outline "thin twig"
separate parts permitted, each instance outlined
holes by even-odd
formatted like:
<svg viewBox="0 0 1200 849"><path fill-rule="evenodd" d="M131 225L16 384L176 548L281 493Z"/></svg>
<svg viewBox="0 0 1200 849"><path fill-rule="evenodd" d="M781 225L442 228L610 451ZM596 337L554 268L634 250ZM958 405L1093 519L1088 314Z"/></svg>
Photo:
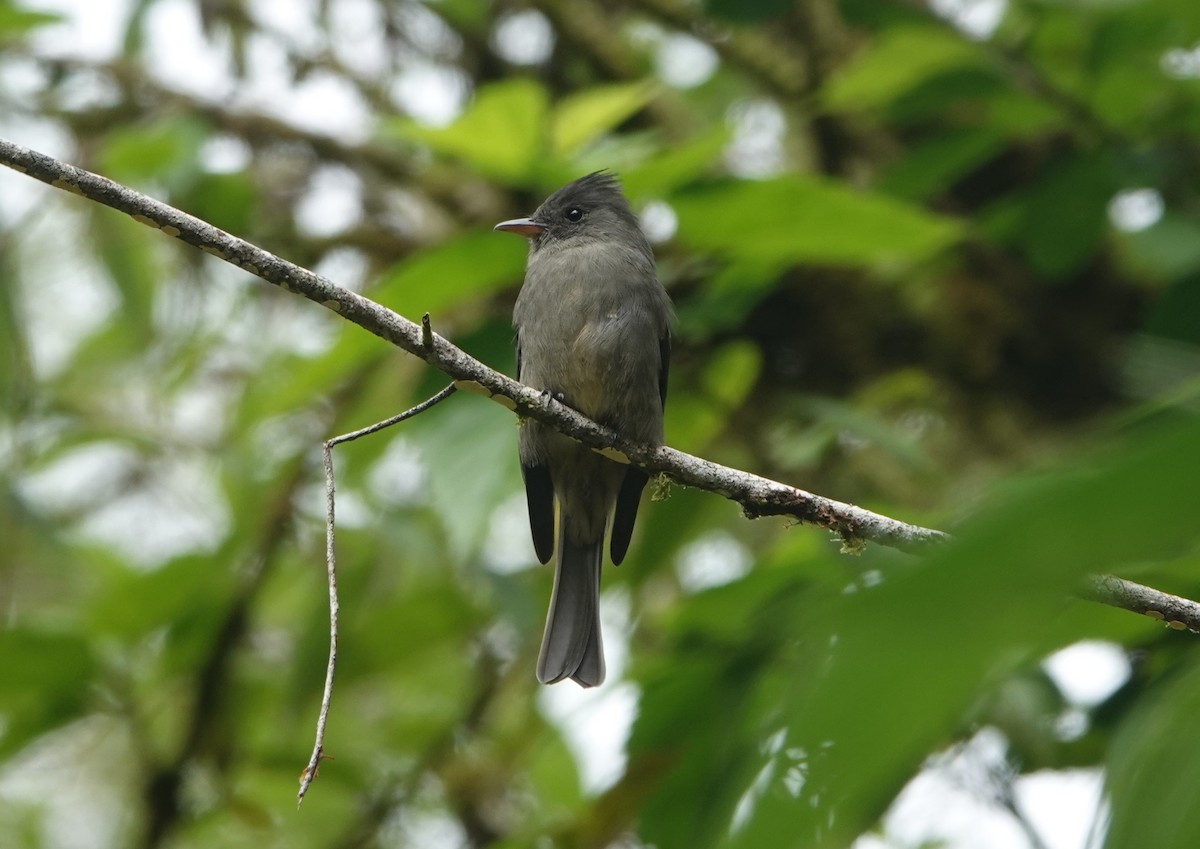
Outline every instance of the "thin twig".
<svg viewBox="0 0 1200 849"><path fill-rule="evenodd" d="M329 439L324 445L331 447L355 440L359 438L379 431L419 414L446 399L458 389L456 383L450 383L435 395L415 406L397 415L367 427Z"/></svg>
<svg viewBox="0 0 1200 849"><path fill-rule="evenodd" d="M333 447L379 431L422 413L453 394L458 387L453 382L431 397L399 414L367 427L331 438L323 443L323 466L325 475L326 507L326 560L329 600L330 627L329 652L323 693L317 721L313 751L307 764L300 776L296 807L301 805L310 785L317 775L320 761L327 757L324 753L324 742L327 719L331 701L337 654L339 610L336 569L335 540L335 478L332 453Z"/></svg>
<svg viewBox="0 0 1200 849"><path fill-rule="evenodd" d="M339 604L338 600L334 540L334 507L335 503L334 474L332 456L332 440L323 443L323 460L326 482L326 559L329 601L330 630L328 659L323 693L316 727L314 747L308 763L300 775L297 799L297 808L301 805L310 785L317 775L320 761L326 757L324 753L324 740L327 720L331 699L337 655Z"/></svg>

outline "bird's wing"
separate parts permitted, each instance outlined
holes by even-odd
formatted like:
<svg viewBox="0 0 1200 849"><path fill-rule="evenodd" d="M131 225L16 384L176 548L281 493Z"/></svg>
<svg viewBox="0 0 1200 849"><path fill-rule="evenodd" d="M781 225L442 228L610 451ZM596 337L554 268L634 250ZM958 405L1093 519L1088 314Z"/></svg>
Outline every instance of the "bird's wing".
<svg viewBox="0 0 1200 849"><path fill-rule="evenodd" d="M629 546L642 492L649 479L647 473L631 465L627 470L617 497L614 513L610 544L610 554L614 565L619 565L625 557ZM660 341L659 391L661 402L664 408L668 389L668 378L671 343L669 328Z"/></svg>
<svg viewBox="0 0 1200 849"><path fill-rule="evenodd" d="M555 536L554 531L554 488L549 469L545 465L528 463L522 460L521 469L526 491L528 513L532 538L536 555L541 563L548 563L553 554ZM514 339L517 362L517 379L523 382L520 332L518 328Z"/></svg>
<svg viewBox="0 0 1200 849"><path fill-rule="evenodd" d="M553 554L555 534L554 523L554 488L549 469L544 465L528 465L522 461L521 470L525 485L531 534L536 554L541 563L548 563Z"/></svg>

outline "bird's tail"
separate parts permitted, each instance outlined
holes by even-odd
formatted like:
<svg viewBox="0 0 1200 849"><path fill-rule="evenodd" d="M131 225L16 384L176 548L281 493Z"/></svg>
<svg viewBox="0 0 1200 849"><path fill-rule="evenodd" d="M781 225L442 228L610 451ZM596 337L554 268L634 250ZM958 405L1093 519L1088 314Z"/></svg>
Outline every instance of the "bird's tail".
<svg viewBox="0 0 1200 849"><path fill-rule="evenodd" d="M569 677L585 688L601 684L606 677L599 614L599 585L603 544L603 538L592 544L576 545L566 539L567 535L560 524L559 539L554 586L537 669L538 680L544 684L554 683Z"/></svg>

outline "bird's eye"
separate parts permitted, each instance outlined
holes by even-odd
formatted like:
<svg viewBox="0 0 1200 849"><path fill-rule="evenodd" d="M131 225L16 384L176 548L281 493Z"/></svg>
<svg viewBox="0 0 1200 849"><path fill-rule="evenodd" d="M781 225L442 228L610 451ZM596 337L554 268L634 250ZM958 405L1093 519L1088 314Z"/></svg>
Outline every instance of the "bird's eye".
<svg viewBox="0 0 1200 849"><path fill-rule="evenodd" d="M568 221L574 222L578 222L583 218L584 214L583 210L577 207L572 207L566 212L565 216Z"/></svg>

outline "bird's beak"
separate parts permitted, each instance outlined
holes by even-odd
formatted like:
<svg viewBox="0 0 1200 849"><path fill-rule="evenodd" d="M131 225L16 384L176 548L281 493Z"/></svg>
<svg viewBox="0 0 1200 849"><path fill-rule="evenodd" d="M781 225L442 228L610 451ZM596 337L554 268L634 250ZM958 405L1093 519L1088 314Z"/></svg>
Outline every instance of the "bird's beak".
<svg viewBox="0 0 1200 849"><path fill-rule="evenodd" d="M536 222L530 218L522 218L518 219L512 219L498 223L493 229L497 231L512 232L530 238L540 235L545 229L544 225Z"/></svg>

